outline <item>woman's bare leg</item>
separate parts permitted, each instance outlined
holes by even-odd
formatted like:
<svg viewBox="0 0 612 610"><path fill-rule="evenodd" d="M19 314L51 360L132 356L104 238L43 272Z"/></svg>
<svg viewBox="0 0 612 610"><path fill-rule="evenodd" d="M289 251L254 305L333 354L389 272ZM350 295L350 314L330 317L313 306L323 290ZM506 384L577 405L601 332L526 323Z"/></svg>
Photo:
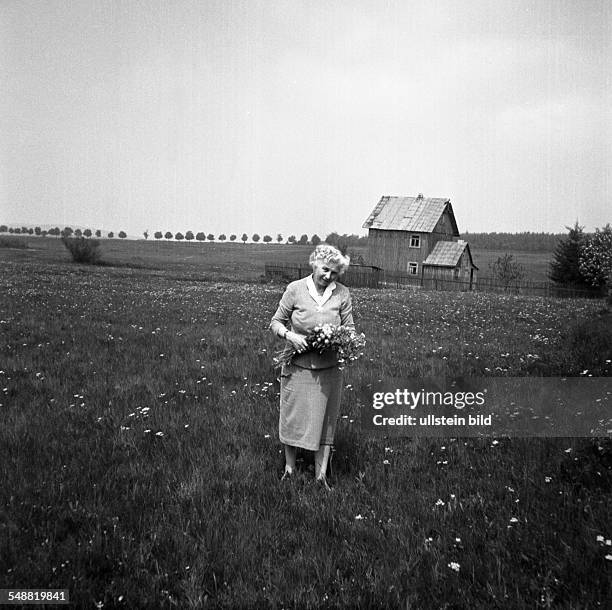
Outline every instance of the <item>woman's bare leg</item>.
<svg viewBox="0 0 612 610"><path fill-rule="evenodd" d="M297 448L293 446L288 445L284 445L286 466L285 464L285 473L292 474L296 467Z"/></svg>
<svg viewBox="0 0 612 610"><path fill-rule="evenodd" d="M326 479L326 475L327 471L330 454L331 446L329 445L321 445L315 453L315 477L318 479Z"/></svg>

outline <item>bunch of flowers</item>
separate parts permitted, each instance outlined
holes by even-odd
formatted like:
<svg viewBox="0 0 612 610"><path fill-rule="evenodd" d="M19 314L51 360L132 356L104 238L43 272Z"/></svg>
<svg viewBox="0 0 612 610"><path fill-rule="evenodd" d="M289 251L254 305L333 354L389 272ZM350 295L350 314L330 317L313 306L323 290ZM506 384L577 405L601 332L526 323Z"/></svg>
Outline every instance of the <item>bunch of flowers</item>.
<svg viewBox="0 0 612 610"><path fill-rule="evenodd" d="M308 348L321 354L329 350L334 350L337 354L337 358L341 369L348 364L356 360L363 355L362 351L366 343L364 333L358 334L349 327L340 325L324 324L326 325L315 327L306 337ZM286 353L275 359L278 367L284 364L290 364L297 352L294 351Z"/></svg>

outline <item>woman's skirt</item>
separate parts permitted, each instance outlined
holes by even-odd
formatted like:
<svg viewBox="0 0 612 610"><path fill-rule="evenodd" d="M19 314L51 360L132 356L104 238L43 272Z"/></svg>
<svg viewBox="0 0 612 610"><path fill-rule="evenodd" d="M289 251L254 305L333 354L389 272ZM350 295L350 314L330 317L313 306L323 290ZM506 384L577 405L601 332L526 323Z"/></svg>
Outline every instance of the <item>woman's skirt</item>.
<svg viewBox="0 0 612 610"><path fill-rule="evenodd" d="M283 366L281 374L281 385L279 431L280 441L285 444L313 451L318 450L320 445L332 445L341 403L343 380L343 372L336 367L321 369L306 369L292 364Z"/></svg>

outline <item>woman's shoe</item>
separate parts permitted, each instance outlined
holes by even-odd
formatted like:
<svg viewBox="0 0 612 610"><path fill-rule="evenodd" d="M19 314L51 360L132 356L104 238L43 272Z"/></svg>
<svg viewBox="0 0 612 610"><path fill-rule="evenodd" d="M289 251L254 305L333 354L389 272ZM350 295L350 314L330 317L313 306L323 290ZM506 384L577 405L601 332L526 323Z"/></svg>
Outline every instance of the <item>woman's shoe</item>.
<svg viewBox="0 0 612 610"><path fill-rule="evenodd" d="M325 476L316 479L316 482L319 487L323 488L327 491L329 492L333 491L333 488L328 484L327 479Z"/></svg>
<svg viewBox="0 0 612 610"><path fill-rule="evenodd" d="M280 480L283 481L288 480L293 478L295 474L295 470L286 468Z"/></svg>

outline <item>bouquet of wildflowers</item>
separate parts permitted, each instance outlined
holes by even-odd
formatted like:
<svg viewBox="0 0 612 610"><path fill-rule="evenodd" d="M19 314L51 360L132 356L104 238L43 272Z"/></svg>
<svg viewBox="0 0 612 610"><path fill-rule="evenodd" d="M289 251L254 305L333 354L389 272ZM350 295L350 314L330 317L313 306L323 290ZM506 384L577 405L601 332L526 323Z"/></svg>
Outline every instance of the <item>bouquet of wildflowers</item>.
<svg viewBox="0 0 612 610"><path fill-rule="evenodd" d="M363 355L362 351L366 343L364 333L358 334L350 328L345 326L340 325L324 324L326 325L316 327L307 335L306 339L309 349L316 351L321 354L329 350L333 350L337 352L337 359L341 369ZM275 358L276 366L281 366L284 364L290 364L297 352L293 351Z"/></svg>

